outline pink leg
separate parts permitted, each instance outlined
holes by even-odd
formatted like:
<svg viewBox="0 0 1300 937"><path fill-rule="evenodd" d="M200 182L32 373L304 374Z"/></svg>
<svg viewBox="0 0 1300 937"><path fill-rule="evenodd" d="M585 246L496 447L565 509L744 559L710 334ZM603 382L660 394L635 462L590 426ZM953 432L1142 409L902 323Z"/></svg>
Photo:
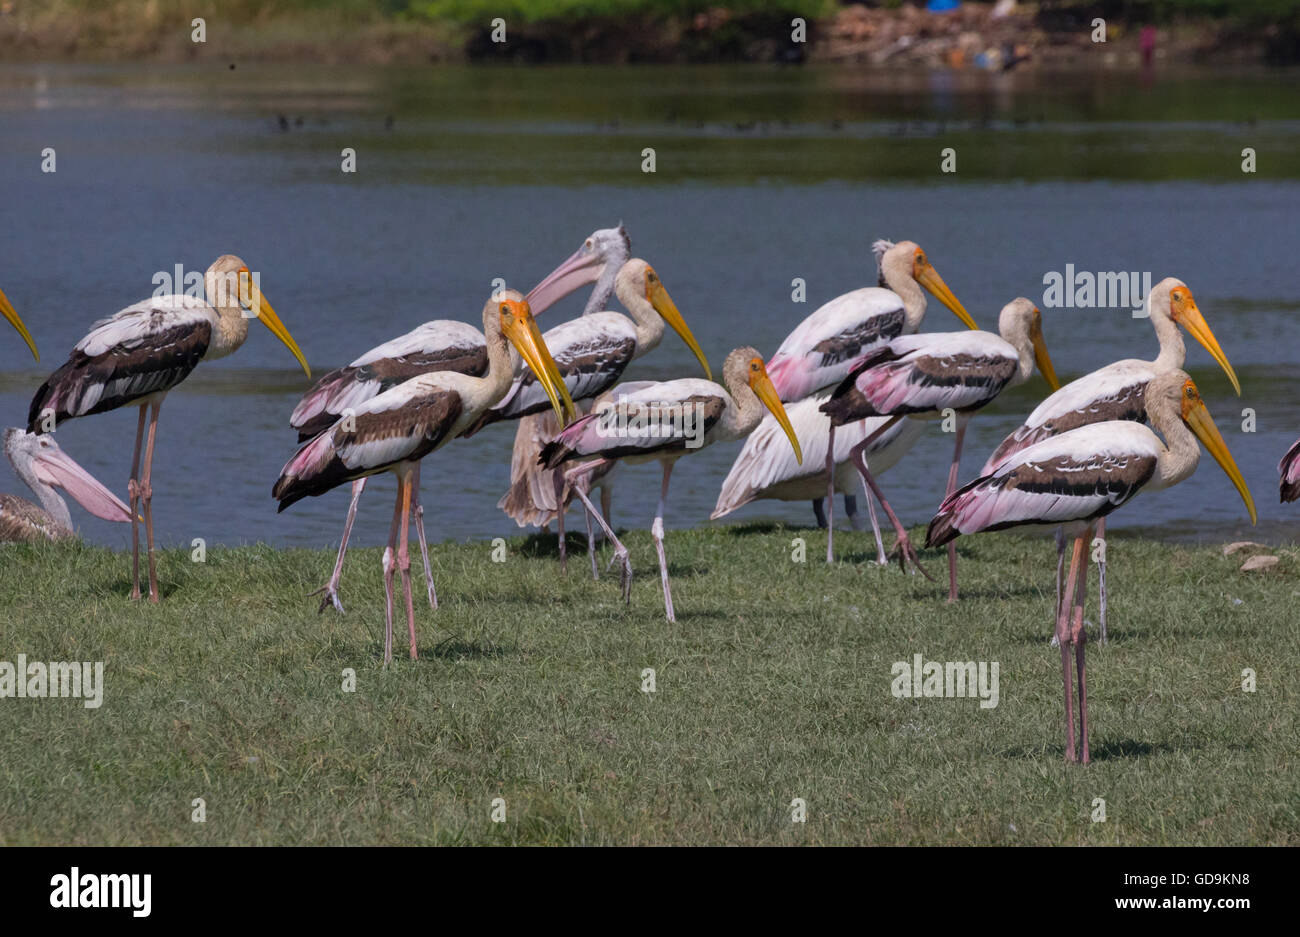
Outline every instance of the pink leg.
<svg viewBox="0 0 1300 937"><path fill-rule="evenodd" d="M884 548L873 496L863 480L862 488L863 497L867 505L877 551L877 564L881 566L887 566L889 561Z"/></svg>
<svg viewBox="0 0 1300 937"><path fill-rule="evenodd" d="M147 405L141 405L139 409L139 416L131 474L128 487L130 503L133 549L133 587L130 597L135 600L141 599L139 568L139 537L138 514L140 495L139 473L140 459L147 416Z"/></svg>
<svg viewBox="0 0 1300 937"><path fill-rule="evenodd" d="M609 566L617 562L621 565L620 585L625 601L630 603L630 594L632 571L628 551L618 538L604 517L591 502L582 484L578 483L581 476L603 465L605 460L596 460L578 466L566 474L566 480L574 493L582 502L604 532L608 540L616 549Z"/></svg>
<svg viewBox="0 0 1300 937"><path fill-rule="evenodd" d="M1107 592L1106 577L1108 546L1106 538L1106 517L1101 517L1097 525L1097 536L1102 540L1103 546L1100 560L1098 564L1099 580L1099 617L1100 643L1104 645L1108 643L1107 628Z"/></svg>
<svg viewBox="0 0 1300 937"><path fill-rule="evenodd" d="M1086 632L1083 622L1087 587L1086 559L1078 581L1074 605L1071 638L1075 646L1075 652L1078 687L1081 762L1087 765L1090 761L1090 756L1088 731L1085 654ZM1087 532L1088 542L1092 540L1092 530Z"/></svg>
<svg viewBox="0 0 1300 937"><path fill-rule="evenodd" d="M1066 739L1067 745L1065 759L1068 763L1077 761L1075 741L1073 690L1070 655L1071 648L1070 619L1073 603L1063 603L1057 615L1057 624L1056 628L1062 661L1066 717ZM1065 590L1062 596L1075 596L1083 559L1085 555L1086 533L1076 538Z"/></svg>
<svg viewBox="0 0 1300 937"><path fill-rule="evenodd" d="M853 448L850 453L850 458L860 474L864 482L875 496L895 530L897 538L895 548L899 553L900 566L905 569L909 562L928 579L933 581L933 577L921 566L915 549L911 543L906 531L869 471L864 456L864 452L874 439L895 423L902 417L894 417L878 430Z"/></svg>
<svg viewBox="0 0 1300 937"><path fill-rule="evenodd" d="M414 476L412 471L402 478L400 495L401 515L400 539L397 557L397 565L401 575L408 625L410 658L414 660L418 658L412 594L409 568L410 564L408 547L409 542L410 514Z"/></svg>
<svg viewBox="0 0 1300 937"><path fill-rule="evenodd" d="M598 581L598 567L595 549L595 540L591 514L584 509L584 515L586 527L588 552L594 581Z"/></svg>
<svg viewBox="0 0 1300 937"><path fill-rule="evenodd" d="M412 488L412 500L414 521L417 533L426 579L428 600L432 609L436 610L438 606L423 522L423 507L420 500L420 464L417 463L413 473Z"/></svg>
<svg viewBox="0 0 1300 937"><path fill-rule="evenodd" d="M960 464L960 460L968 418L960 414L957 418L956 436L953 459L951 464L947 488L945 497L949 496L956 490ZM950 586L948 602L952 603L957 600L956 555L956 543L953 539L947 544Z"/></svg>
<svg viewBox="0 0 1300 937"><path fill-rule="evenodd" d="M161 402L152 404L144 461L141 485L147 543L150 602L159 603L160 595L157 583L152 510L151 472L155 443L157 425Z"/></svg>
<svg viewBox="0 0 1300 937"><path fill-rule="evenodd" d="M343 563L356 513L359 499L368 479L364 477L354 481L351 486L351 500L346 519L341 541L332 575L328 583L310 594L315 595L324 593L317 612L321 613L331 605L341 613L345 611L338 596L338 589L340 582Z"/></svg>
<svg viewBox="0 0 1300 937"><path fill-rule="evenodd" d="M557 546L561 568L561 572L567 572L567 549L565 527L565 519L566 507L563 497L563 493L565 482L565 476L562 469L556 469L554 477L554 481L556 493L557 510L556 514L557 522L558 541Z"/></svg>
<svg viewBox="0 0 1300 937"><path fill-rule="evenodd" d="M398 475L398 489L388 543L383 554L383 568L386 598L385 615L384 663L385 667L392 662L393 636L393 582L396 569L396 557L398 528L403 518L402 491L403 483L400 475Z"/></svg>
<svg viewBox="0 0 1300 937"><path fill-rule="evenodd" d="M661 571L662 585L667 621L676 622L671 593L664 541L664 530L663 519L673 462L667 460L663 465L663 475L660 499L657 514L652 526L652 536L655 542Z"/></svg>
<svg viewBox="0 0 1300 937"><path fill-rule="evenodd" d="M826 501L826 522L828 538L826 560L828 564L834 563L833 542L834 512L834 445L836 426L832 421L828 433L828 444L826 460L826 469L828 476L828 483Z"/></svg>

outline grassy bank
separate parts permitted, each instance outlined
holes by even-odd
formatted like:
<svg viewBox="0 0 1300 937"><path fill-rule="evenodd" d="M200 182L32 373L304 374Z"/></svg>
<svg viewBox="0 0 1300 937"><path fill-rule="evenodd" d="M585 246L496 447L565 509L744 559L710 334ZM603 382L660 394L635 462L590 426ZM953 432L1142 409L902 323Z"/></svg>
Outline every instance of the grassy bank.
<svg viewBox="0 0 1300 937"><path fill-rule="evenodd" d="M72 700L0 700L0 843L835 843L1300 844L1297 609L1300 551L1285 548L1271 573L1243 573L1216 548L1178 548L1120 538L1111 543L1111 645L1088 647L1094 763L1085 769L1063 765L1060 658L1049 645L1051 541L994 535L960 541L964 599L948 608L938 585L869 564L869 533L838 536L842 564L826 567L822 533L769 527L719 527L668 534L679 622L663 621L651 543L642 532L628 535L637 573L631 609L621 606L613 580L591 583L578 538L568 576L557 575L553 537L511 541L505 563L492 563L490 543L436 546L433 559L443 607L417 607L421 660L380 667L383 609L378 550L354 551L343 587L347 615L318 614L309 593L329 574L329 552L255 547L211 550L201 565L180 549L161 555L162 606L129 603L129 557L78 544L0 549L0 660L103 660L106 685L101 709ZM894 699L890 666L918 653L930 660L998 661L1000 704L985 710L973 699ZM809 562L791 562L792 539L806 537ZM807 823L792 824L790 802L807 801ZM506 822L490 822L491 800L506 799ZM190 822L194 797L206 801L206 823ZM1244 668L1258 673L1258 692L1241 691ZM641 693L644 668L656 671L656 693ZM356 692L342 692L344 668L356 669ZM1090 821L1098 796L1106 800L1106 822Z"/></svg>

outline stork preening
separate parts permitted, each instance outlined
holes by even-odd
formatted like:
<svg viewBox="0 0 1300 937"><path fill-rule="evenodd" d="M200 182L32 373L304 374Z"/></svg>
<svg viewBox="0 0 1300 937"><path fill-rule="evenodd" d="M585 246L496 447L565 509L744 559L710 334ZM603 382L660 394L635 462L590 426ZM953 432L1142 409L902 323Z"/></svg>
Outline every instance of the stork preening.
<svg viewBox="0 0 1300 937"><path fill-rule="evenodd" d="M33 338L20 317L4 293L0 290L0 313L18 332L28 346L35 360L39 362L39 353Z"/></svg>
<svg viewBox="0 0 1300 937"><path fill-rule="evenodd" d="M62 540L75 536L71 515L67 504L56 489L62 489L91 514L109 521L129 522L132 516L127 506L63 451L49 434L37 435L18 428L9 428L4 431L4 452L16 474L36 495L39 505L15 495L0 493L0 542Z"/></svg>
<svg viewBox="0 0 1300 937"><path fill-rule="evenodd" d="M285 344L309 376L311 371L296 343L261 292L258 279L238 257L224 254L207 269L204 280L207 300L185 295L166 295L144 300L96 323L74 349L68 360L41 385L30 405L27 429L34 434L48 433L65 420L133 405L140 408L129 489L133 547L133 599L140 599L138 505L142 505L146 533L150 601L158 602L152 511L152 467L159 411L167 392L184 380L201 361L225 357L238 349L247 338L249 325L245 307ZM144 437L148 410L148 432L141 469L141 448Z"/></svg>
<svg viewBox="0 0 1300 937"><path fill-rule="evenodd" d="M1225 371L1238 395L1241 389L1232 367L1186 285L1172 276L1161 281L1149 292L1146 309L1159 343L1159 355L1152 361L1125 359L1092 372L1065 385L1041 402L1022 425L1007 436L986 462L980 474L987 475L1021 450L1046 438L1092 423L1117 420L1146 421L1144 398L1148 383L1158 375L1184 367L1186 349L1178 326L1186 328ZM1107 621L1106 550L1098 561L1100 641L1107 642ZM1057 538L1057 599L1060 603L1066 539L1059 531ZM1105 517L1097 521L1097 535L1105 541Z"/></svg>
<svg viewBox="0 0 1300 937"><path fill-rule="evenodd" d="M572 423L542 450L541 463L552 470L576 459L589 459L566 472L566 479L615 547L615 560L621 564L621 582L624 598L630 600L631 568L627 550L576 480L615 459L632 463L659 462L663 471L660 497L652 531L659 562L666 616L671 623L675 620L664 542L664 516L672 468L678 459L714 442L739 439L756 429L765 409L780 423L799 460L799 443L759 353L751 347L734 349L723 364L723 387L708 380L692 378L661 382L632 382L618 386L597 404L593 412Z"/></svg>
<svg viewBox="0 0 1300 937"><path fill-rule="evenodd" d="M900 564L905 567L908 562L921 569L907 532L883 496L863 457L877 437L903 418L938 419L950 410L955 419L954 451L946 493L955 490L965 431L971 415L991 402L1006 387L1027 381L1036 365L1054 391L1059 385L1042 334L1040 310L1023 296L1007 304L999 315L999 334L980 331L923 334L899 337L869 355L844 379L821 409L831 417L832 429L868 417L889 417L874 433L853 447L850 456L896 530ZM957 599L955 546L948 547L949 603Z"/></svg>
<svg viewBox="0 0 1300 937"><path fill-rule="evenodd" d="M1066 719L1066 762L1077 760L1070 651L1075 653L1082 762L1090 761L1087 714L1084 612L1087 550L1095 524L1142 491L1166 489L1191 476L1198 464L1202 442L1235 486L1255 524L1257 515L1251 494L1192 380L1180 369L1170 369L1153 378L1146 386L1144 406L1152 428L1131 420L1092 423L1031 444L1003 460L996 469L948 495L929 525L926 546L947 545L960 535L1027 524L1067 525L1075 543L1064 593L1056 609L1055 630L1061 652Z"/></svg>
<svg viewBox="0 0 1300 937"><path fill-rule="evenodd" d="M304 497L321 495L336 487L379 472L392 472L398 478L398 493L383 562L386 598L384 662L391 663L393 636L393 578L400 570L408 625L410 658L417 658L414 610L410 583L408 541L414 476L421 459L459 436L505 396L512 386L514 370L509 349L511 345L539 378L551 406L561 415L573 405L522 294L504 289L490 297L483 310L483 328L489 365L481 378L448 370L423 373L367 400L303 446L284 467L272 491L281 511Z"/></svg>

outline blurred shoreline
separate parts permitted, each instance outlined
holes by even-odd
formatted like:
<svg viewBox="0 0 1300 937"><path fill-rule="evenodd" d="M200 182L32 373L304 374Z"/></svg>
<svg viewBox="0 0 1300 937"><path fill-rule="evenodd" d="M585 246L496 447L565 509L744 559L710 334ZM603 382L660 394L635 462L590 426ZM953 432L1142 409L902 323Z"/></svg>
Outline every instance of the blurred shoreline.
<svg viewBox="0 0 1300 937"><path fill-rule="evenodd" d="M350 8L284 6L219 13L199 2L184 11L164 3L82 3L77 0L0 0L0 63L61 62L259 62L345 64L503 63L507 64L768 62L789 64L832 63L912 69L968 69L1129 70L1145 65L1300 65L1300 24L1222 19L1182 19L1156 26L1110 16L1106 21L1106 42L1094 42L1093 13L1087 5L965 4L941 14L910 5L889 9L858 5L838 6L831 15L807 19L806 41L792 41L793 12L712 7L690 15L628 14L532 20L506 16L505 41L494 41L492 19L461 14L460 19L387 15ZM206 42L191 40L193 16L205 16Z"/></svg>

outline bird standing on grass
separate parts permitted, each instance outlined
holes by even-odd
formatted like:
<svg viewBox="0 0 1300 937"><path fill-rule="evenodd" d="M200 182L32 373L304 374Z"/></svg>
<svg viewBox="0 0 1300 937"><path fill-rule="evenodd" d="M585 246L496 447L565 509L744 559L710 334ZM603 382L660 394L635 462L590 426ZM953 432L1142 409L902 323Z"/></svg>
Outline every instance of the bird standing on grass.
<svg viewBox="0 0 1300 937"><path fill-rule="evenodd" d="M133 599L140 599L138 505L142 504L146 534L150 602L160 601L155 564L152 510L152 465L159 412L166 393L183 381L201 361L225 357L240 348L248 336L248 310L287 346L309 377L311 372L298 346L262 294L256 278L240 258L228 254L220 257L207 269L204 280L207 300L174 293L141 301L99 322L75 347L68 360L43 383L31 401L27 430L40 435L51 431L62 421L131 405L140 408L129 489L133 547ZM148 411L148 434L141 468L141 451Z"/></svg>
<svg viewBox="0 0 1300 937"><path fill-rule="evenodd" d="M652 531L659 562L667 621L675 621L664 542L664 516L671 472L676 460L714 442L743 438L759 424L765 408L780 424L800 460L799 443L759 353L749 346L731 351L723 366L723 386L696 377L663 382L631 382L618 386L597 404L593 412L572 423L544 448L539 459L546 468L555 469L576 459L589 459L566 472L566 479L615 547L614 561L621 563L621 585L625 600L630 600L631 568L628 552L577 482L580 477L617 459L635 464L658 461L663 471L660 497Z"/></svg>
<svg viewBox="0 0 1300 937"><path fill-rule="evenodd" d="M1169 488L1192 475L1200 458L1199 439L1237 488L1254 525L1257 515L1251 494L1194 383L1186 373L1174 368L1150 380L1145 392L1145 409L1152 428L1135 421L1109 421L1091 424L1033 443L1002 462L998 468L948 495L928 527L926 546L950 544L960 535L1030 524L1064 524L1075 542L1063 597L1056 610L1055 629L1061 653L1066 711L1066 761L1077 761L1070 652L1073 647L1077 675L1082 762L1089 762L1085 657L1084 603L1086 592L1086 551L1096 523L1143 491Z"/></svg>
<svg viewBox="0 0 1300 937"><path fill-rule="evenodd" d="M408 543L413 482L420 460L461 434L508 393L515 373L509 349L512 345L538 378L551 404L564 418L574 407L522 294L504 289L489 299L483 308L483 332L487 344L488 366L485 376L473 377L453 371L426 372L375 396L301 447L283 468L272 492L282 511L304 497L321 495L336 487L379 472L393 472L399 483L389 540L383 559L386 600L384 662L391 663L393 636L393 577L400 570L406 607L411 659L417 658L414 610L410 585Z"/></svg>

